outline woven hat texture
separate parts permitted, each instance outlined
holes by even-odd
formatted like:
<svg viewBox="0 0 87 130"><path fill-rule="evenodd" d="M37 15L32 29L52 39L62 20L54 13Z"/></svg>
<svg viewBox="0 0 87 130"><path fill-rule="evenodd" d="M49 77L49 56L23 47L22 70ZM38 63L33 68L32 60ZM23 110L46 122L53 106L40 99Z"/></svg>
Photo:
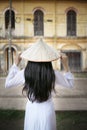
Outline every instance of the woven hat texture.
<svg viewBox="0 0 87 130"><path fill-rule="evenodd" d="M41 39L39 39L39 40L26 50L21 54L21 56L24 60L25 59L29 61L40 62L48 62L56 60L60 57L60 55L57 51L57 50L50 46Z"/></svg>

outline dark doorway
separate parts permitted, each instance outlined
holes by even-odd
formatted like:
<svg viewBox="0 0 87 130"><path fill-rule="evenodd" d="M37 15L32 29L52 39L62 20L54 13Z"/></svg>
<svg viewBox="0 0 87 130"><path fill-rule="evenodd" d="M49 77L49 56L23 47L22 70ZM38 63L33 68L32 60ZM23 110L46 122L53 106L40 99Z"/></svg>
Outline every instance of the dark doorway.
<svg viewBox="0 0 87 130"><path fill-rule="evenodd" d="M81 71L81 52L76 52L78 51L74 52L71 51L72 52L68 51L61 51L64 52L68 57L70 69L72 72L76 72ZM62 65L61 64L61 69L63 69Z"/></svg>

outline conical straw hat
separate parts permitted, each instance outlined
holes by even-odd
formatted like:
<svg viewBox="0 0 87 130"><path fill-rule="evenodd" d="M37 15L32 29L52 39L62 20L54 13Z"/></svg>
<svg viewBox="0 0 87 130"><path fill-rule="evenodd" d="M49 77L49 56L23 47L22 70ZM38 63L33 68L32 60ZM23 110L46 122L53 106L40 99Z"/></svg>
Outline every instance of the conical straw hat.
<svg viewBox="0 0 87 130"><path fill-rule="evenodd" d="M41 38L37 43L34 43L31 47L24 51L21 55L22 58L28 60L28 61L39 62L48 62L52 61L57 60L60 56L56 49L55 49L48 45L44 42L43 41Z"/></svg>

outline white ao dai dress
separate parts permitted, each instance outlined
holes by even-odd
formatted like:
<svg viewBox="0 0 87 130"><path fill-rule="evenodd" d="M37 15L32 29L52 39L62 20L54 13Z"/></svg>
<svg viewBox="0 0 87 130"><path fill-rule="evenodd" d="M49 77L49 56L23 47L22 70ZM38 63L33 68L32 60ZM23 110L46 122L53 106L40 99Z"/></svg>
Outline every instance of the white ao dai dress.
<svg viewBox="0 0 87 130"><path fill-rule="evenodd" d="M24 130L56 130L56 119L54 107L51 96L47 101L40 103L39 103L36 101L35 100L32 104L32 102L28 100L27 104L26 105L25 115L24 126ZM14 64L11 68L6 79L5 87L7 88L19 86L23 85L25 83L24 72L24 68L23 70L19 70L19 68ZM73 87L73 82L74 82L72 73L70 72L65 73L65 75L61 74L59 71L55 71L55 73L56 79L55 84L61 85L67 87Z"/></svg>

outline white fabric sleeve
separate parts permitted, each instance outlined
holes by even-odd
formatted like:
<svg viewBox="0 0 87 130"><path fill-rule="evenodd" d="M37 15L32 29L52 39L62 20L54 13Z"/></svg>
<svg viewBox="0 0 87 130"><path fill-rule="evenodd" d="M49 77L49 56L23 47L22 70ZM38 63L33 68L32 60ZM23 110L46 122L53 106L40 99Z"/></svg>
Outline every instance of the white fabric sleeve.
<svg viewBox="0 0 87 130"><path fill-rule="evenodd" d="M60 85L66 87L73 87L74 85L74 77L72 73L71 72L67 72L63 74L61 72L57 71L55 71L55 75L56 79L55 81L55 85Z"/></svg>
<svg viewBox="0 0 87 130"><path fill-rule="evenodd" d="M24 76L24 68L23 70L19 70L19 68L14 64L9 71L8 75L6 79L5 86L5 88L15 87L23 85L25 81Z"/></svg>

